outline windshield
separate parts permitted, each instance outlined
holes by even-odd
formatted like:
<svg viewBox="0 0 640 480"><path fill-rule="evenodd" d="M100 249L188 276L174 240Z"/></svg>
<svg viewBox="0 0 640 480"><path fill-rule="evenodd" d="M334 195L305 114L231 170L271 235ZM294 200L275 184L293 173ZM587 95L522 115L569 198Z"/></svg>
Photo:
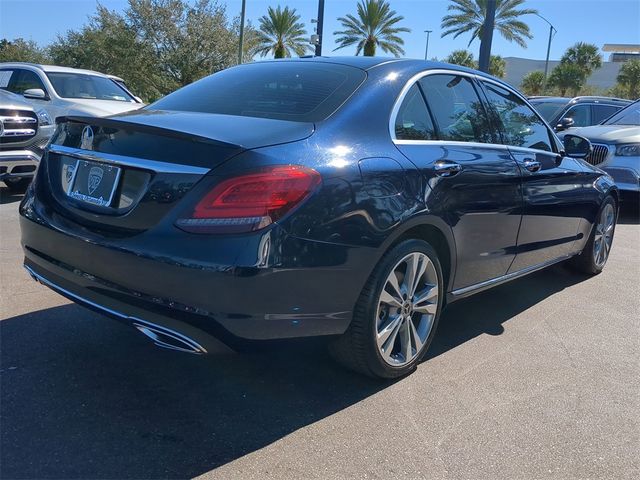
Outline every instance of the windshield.
<svg viewBox="0 0 640 480"><path fill-rule="evenodd" d="M637 101L632 104L626 107L602 123L604 125L627 125L640 126L640 101Z"/></svg>
<svg viewBox="0 0 640 480"><path fill-rule="evenodd" d="M531 103L534 107L547 122L551 122L562 109L566 104L564 103L555 102L535 101L531 101Z"/></svg>
<svg viewBox="0 0 640 480"><path fill-rule="evenodd" d="M175 92L146 108L153 109L198 112L278 119L305 122L314 122L324 120L343 104L366 78L365 72L353 67L327 63L313 63L302 61L279 61L277 62L258 62L228 69L202 79Z"/></svg>
<svg viewBox="0 0 640 480"><path fill-rule="evenodd" d="M48 72L47 75L58 95L64 98L89 99L108 100L112 101L131 102L135 101L131 95L110 79L93 75L68 72Z"/></svg>

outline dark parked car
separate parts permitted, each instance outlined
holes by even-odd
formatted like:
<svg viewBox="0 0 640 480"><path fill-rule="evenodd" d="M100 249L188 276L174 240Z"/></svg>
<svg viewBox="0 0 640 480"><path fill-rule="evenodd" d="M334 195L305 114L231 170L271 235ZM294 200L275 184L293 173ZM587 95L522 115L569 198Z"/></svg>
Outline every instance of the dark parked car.
<svg viewBox="0 0 640 480"><path fill-rule="evenodd" d="M583 127L597 125L631 103L629 100L606 97L588 96L582 96L573 98L557 97L530 97L529 101L550 125L558 132L574 127Z"/></svg>
<svg viewBox="0 0 640 480"><path fill-rule="evenodd" d="M588 140L567 134L563 145L525 99L503 82L472 70L431 62L354 57L259 62L228 69L183 88L140 111L104 118L70 117L60 127L20 207L25 266L35 279L73 300L135 326L161 346L196 353L212 352L252 340L331 335L333 355L350 367L371 376L398 377L411 371L428 349L444 305L569 258L581 270L595 275L603 269L612 243L619 195L611 177L582 160L591 150Z"/></svg>

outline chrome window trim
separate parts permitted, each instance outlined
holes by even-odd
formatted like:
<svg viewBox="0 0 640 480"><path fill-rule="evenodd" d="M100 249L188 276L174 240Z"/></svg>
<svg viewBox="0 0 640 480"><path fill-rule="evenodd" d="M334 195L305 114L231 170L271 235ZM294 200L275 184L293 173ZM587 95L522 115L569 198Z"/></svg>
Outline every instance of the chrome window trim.
<svg viewBox="0 0 640 480"><path fill-rule="evenodd" d="M145 159L113 154L86 150L58 145L50 145L49 152L56 154L69 156L83 160L113 164L113 165L137 168L147 170L151 170L157 173L203 175L209 172L207 168L176 164Z"/></svg>
<svg viewBox="0 0 640 480"><path fill-rule="evenodd" d="M511 146L500 143L490 143L457 141L437 140L402 140L396 138L395 129L395 122L401 106L408 92L414 84L423 78L432 75L443 74L456 75L470 78L479 82L484 81L506 89L514 94L524 102L544 124L547 128L550 135L550 140L555 139L556 147L559 151L562 145L557 140L555 134L549 125L529 103L523 95L503 83L481 75L452 69L433 69L420 72L411 77L406 83L397 98L391 111L389 123L389 132L392 142L396 145L453 145L489 148L495 148L507 150L510 148L522 148L534 152L558 155L560 152L549 152L545 150L532 149L525 147L519 147ZM486 103L486 99L480 97L481 102Z"/></svg>

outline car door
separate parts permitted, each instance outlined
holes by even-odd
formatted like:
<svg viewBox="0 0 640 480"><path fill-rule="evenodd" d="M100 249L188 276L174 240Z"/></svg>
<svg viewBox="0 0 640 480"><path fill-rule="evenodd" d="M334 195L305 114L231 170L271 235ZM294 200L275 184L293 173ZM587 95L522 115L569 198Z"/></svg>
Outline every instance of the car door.
<svg viewBox="0 0 640 480"><path fill-rule="evenodd" d="M495 130L490 124L483 104L474 85L473 77L464 74L442 72L426 75L409 89L402 102L394 121L395 144L422 172L428 184L426 191L426 205L429 211L443 219L451 227L455 242L457 264L453 284L453 290L461 289L504 275L514 259L518 228L521 220L522 197L518 167L506 148L496 143Z"/></svg>
<svg viewBox="0 0 640 480"><path fill-rule="evenodd" d="M547 262L571 253L573 244L577 237L581 218L585 207L584 202L581 170L573 159L561 156L554 136L539 116L519 95L502 85L482 80L481 84L497 121L500 125L504 141L521 170L524 205L524 210L517 243L517 254L509 273Z"/></svg>
<svg viewBox="0 0 640 480"><path fill-rule="evenodd" d="M592 121L591 108L590 104L577 104L570 107L564 114L560 120L561 121L566 118L571 118L573 121L572 127L583 127L593 125Z"/></svg>

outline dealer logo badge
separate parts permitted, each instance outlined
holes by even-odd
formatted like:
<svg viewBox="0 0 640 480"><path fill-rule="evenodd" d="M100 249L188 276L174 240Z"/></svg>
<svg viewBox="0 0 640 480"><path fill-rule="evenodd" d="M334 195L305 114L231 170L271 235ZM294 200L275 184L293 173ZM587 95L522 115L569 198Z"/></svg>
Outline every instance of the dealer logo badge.
<svg viewBox="0 0 640 480"><path fill-rule="evenodd" d="M94 134L93 129L89 126L85 126L82 131L80 148L87 150L93 150L93 146Z"/></svg>
<svg viewBox="0 0 640 480"><path fill-rule="evenodd" d="M91 196L100 184L104 173L103 169L99 167L91 167L88 178L88 191Z"/></svg>

